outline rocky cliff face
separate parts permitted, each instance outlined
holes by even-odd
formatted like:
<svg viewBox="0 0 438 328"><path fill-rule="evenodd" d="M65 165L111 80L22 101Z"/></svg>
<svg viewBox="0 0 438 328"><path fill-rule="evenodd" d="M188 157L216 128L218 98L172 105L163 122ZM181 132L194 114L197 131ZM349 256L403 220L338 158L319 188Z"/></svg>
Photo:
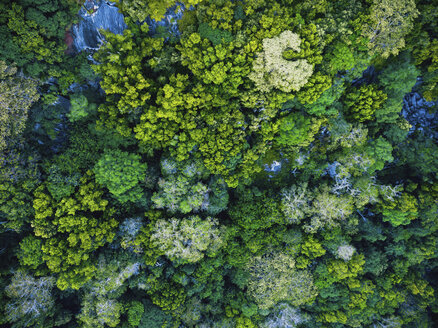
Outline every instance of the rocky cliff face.
<svg viewBox="0 0 438 328"><path fill-rule="evenodd" d="M124 17L113 2L102 0L87 0L80 10L78 14L81 18L80 22L72 27L71 31L74 41L74 47L77 52L84 50L97 50L105 39L99 30L101 29L108 30L116 34L122 34L127 27L124 21ZM157 28L162 27L170 34L179 35L177 20L181 19L185 8L182 3L177 5L169 9L163 19L158 21L148 18L145 23L149 25L151 34L157 33Z"/></svg>
<svg viewBox="0 0 438 328"><path fill-rule="evenodd" d="M124 17L119 11L117 7L111 2L94 0L87 0L79 12L79 16L81 17L81 21L72 27L72 31L74 38L74 43L75 49L79 52L86 49L97 50L100 46L104 39L103 35L98 31L101 29L108 30L116 34L121 34L127 26L124 21Z"/></svg>
<svg viewBox="0 0 438 328"><path fill-rule="evenodd" d="M410 93L406 94L403 100L403 105L402 114L405 119L413 126L411 131L418 130L423 131L425 134L438 140L438 132L434 131L438 125L438 113L435 108L438 106L438 102L429 102L424 99L419 93L415 92Z"/></svg>

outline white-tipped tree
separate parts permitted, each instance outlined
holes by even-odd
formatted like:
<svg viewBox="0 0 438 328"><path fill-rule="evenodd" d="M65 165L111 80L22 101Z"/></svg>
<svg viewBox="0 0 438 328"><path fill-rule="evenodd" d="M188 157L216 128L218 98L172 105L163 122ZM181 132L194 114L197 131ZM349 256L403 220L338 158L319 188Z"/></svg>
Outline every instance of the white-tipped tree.
<svg viewBox="0 0 438 328"><path fill-rule="evenodd" d="M182 219L173 218L169 220L165 220L161 219L156 222L151 235L151 244L156 247L167 256L170 260L185 263L191 263L196 262L203 258L205 254L212 256L221 248L224 242L225 227L220 227L217 219L209 218L203 220L196 216L191 217Z"/></svg>
<svg viewBox="0 0 438 328"><path fill-rule="evenodd" d="M272 312L261 325L261 328L296 328L300 324L304 323L306 321L306 317L302 314L299 308L292 307L289 303L278 303L274 308Z"/></svg>
<svg viewBox="0 0 438 328"><path fill-rule="evenodd" d="M281 195L281 209L286 219L290 223L299 223L305 216L309 209L309 194L307 190L307 184L303 184L302 186L298 186L294 185L289 188L282 190Z"/></svg>
<svg viewBox="0 0 438 328"><path fill-rule="evenodd" d="M26 327L41 325L46 317L51 317L54 313L54 299L52 295L52 289L55 283L55 278L51 277L47 277L35 278L28 274L21 271L17 271L12 278L10 283L5 289L6 296L10 298L9 302L5 305L5 312L8 322L13 323L17 326Z"/></svg>

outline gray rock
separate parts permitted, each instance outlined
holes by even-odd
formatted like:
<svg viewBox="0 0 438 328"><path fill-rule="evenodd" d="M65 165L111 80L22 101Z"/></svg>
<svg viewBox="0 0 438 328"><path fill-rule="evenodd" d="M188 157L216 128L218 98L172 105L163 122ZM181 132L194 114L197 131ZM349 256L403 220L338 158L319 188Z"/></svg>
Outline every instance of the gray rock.
<svg viewBox="0 0 438 328"><path fill-rule="evenodd" d="M101 29L108 30L116 34L121 34L127 27L124 21L123 15L119 12L117 7L112 2L93 0L88 0L80 10L78 15L82 18L80 22L72 27L72 31L74 38L74 45L77 51L79 52L86 49L97 50L105 39L99 30Z"/></svg>
<svg viewBox="0 0 438 328"><path fill-rule="evenodd" d="M412 126L410 133L412 133L416 130L421 131L431 137L438 139L438 132L436 132L434 128L436 128L438 124L438 113L430 111L433 106L438 106L438 102L430 102L425 100L419 93L415 92L410 93L406 94L403 100L403 108L401 112L402 115Z"/></svg>

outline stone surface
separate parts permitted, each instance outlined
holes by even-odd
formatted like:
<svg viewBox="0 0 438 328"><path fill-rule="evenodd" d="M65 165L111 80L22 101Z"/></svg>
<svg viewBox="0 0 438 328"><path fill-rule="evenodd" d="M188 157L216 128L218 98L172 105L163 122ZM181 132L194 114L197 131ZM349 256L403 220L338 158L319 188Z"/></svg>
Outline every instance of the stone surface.
<svg viewBox="0 0 438 328"><path fill-rule="evenodd" d="M416 130L422 131L431 137L438 139L438 132L433 130L438 126L438 113L435 108L438 106L438 102L429 102L424 99L419 93L415 92L410 93L406 94L403 100L403 108L401 112L403 116L412 126L410 133L412 133Z"/></svg>
<svg viewBox="0 0 438 328"><path fill-rule="evenodd" d="M105 1L91 0L87 0L78 13L81 18L80 22L72 27L72 31L74 38L74 43L75 49L79 52L86 49L97 50L105 39L99 30L101 29L108 30L116 34L121 34L127 27L124 21L124 17L113 3Z"/></svg>

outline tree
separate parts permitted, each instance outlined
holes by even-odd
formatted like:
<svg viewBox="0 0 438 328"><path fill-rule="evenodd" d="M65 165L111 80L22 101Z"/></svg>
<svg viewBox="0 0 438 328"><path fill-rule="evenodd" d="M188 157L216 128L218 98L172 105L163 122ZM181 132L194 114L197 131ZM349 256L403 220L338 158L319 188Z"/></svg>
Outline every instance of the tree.
<svg viewBox="0 0 438 328"><path fill-rule="evenodd" d="M82 304L81 312L77 317L79 321L85 327L115 327L119 326L121 319L121 315L125 312L125 308L122 303L118 299L126 290L126 282L131 278L139 274L140 270L140 263L136 257L116 252L105 252L100 255L96 264L96 270L94 278L85 284L82 288L83 292L81 306ZM142 303L136 302L135 304L136 308L135 312L141 312L140 307L144 312ZM136 322L140 321L141 314L137 314ZM134 315L133 311L128 311L128 315ZM131 316L130 324L133 318Z"/></svg>
<svg viewBox="0 0 438 328"><path fill-rule="evenodd" d="M285 216L287 221L291 223L298 223L305 217L307 212L309 211L309 207L308 203L309 199L307 187L307 184L300 186L294 185L289 188L283 189L281 195L282 196L281 203L281 209Z"/></svg>
<svg viewBox="0 0 438 328"><path fill-rule="evenodd" d="M38 90L37 91L38 82L29 78L22 77L17 75L17 68L13 66L7 66L5 62L0 60L0 151L4 150L9 142L9 140L13 140L19 136L23 131L26 125L28 115L28 111L33 104L38 101L39 97Z"/></svg>
<svg viewBox="0 0 438 328"><path fill-rule="evenodd" d="M310 212L312 216L310 224L306 225L306 230L310 232L314 232L323 227L332 228L340 224L340 222L346 219L353 211L353 200L351 196L337 196L325 190L316 193Z"/></svg>
<svg viewBox="0 0 438 328"><path fill-rule="evenodd" d="M83 327L89 328L93 327L102 328L107 326L112 327L117 327L120 322L120 317L123 310L123 306L117 300L111 299L102 298L94 301L87 300L82 303L82 307L81 312L78 316L78 319Z"/></svg>
<svg viewBox="0 0 438 328"><path fill-rule="evenodd" d="M274 328L281 327L294 328L298 325L303 323L307 321L305 315L301 313L300 309L292 307L289 303L280 303L275 306L271 315L269 315L261 325L262 328Z"/></svg>
<svg viewBox="0 0 438 328"><path fill-rule="evenodd" d="M423 82L421 86L422 93L427 101L433 101L438 95L438 90L437 86L438 80L438 39L433 39L427 41L426 45L422 44L414 48L413 55L416 65L420 65L425 68L423 68L423 72L422 78ZM414 41L415 45L417 44L416 39Z"/></svg>
<svg viewBox="0 0 438 328"><path fill-rule="evenodd" d="M127 310L128 322L132 327L138 327L142 318L143 314L145 311L144 306L141 302L137 301L132 301L129 305Z"/></svg>
<svg viewBox="0 0 438 328"><path fill-rule="evenodd" d="M43 258L43 254L41 249L42 247L42 242L40 239L36 238L32 235L30 235L22 239L20 243L20 248L17 253L17 257L18 257L21 265L30 267L33 269L37 269L40 265L44 263Z"/></svg>
<svg viewBox="0 0 438 328"><path fill-rule="evenodd" d="M377 122L388 123L394 123L397 119L401 110L404 96L411 91L417 81L417 78L420 74L419 70L411 63L411 59L408 52L404 52L397 57L397 61L392 61L383 69L379 75L379 82L383 87L383 91L387 94L387 98L382 107L376 110L375 114Z"/></svg>
<svg viewBox="0 0 438 328"><path fill-rule="evenodd" d="M256 188L251 189L241 190L235 203L231 207L229 211L230 218L249 234L255 233L253 230L266 229L273 226L275 224L281 224L284 222L284 218L280 210L278 202L266 191L262 192Z"/></svg>
<svg viewBox="0 0 438 328"><path fill-rule="evenodd" d="M117 0L116 2L118 6L122 12L130 17L135 21L144 22L149 15L153 19L158 21L162 19L166 12L169 8L176 5L176 0L122 0L124 1ZM182 2L186 7L194 6L203 0L186 0Z"/></svg>
<svg viewBox="0 0 438 328"><path fill-rule="evenodd" d="M401 49L405 46L405 38L412 28L414 20L419 14L414 0L394 0L396 1L386 0L380 1L374 0L371 6L370 11L369 23L365 27L363 34L370 39L369 47L373 53L377 53L386 59L390 55L397 55Z"/></svg>
<svg viewBox="0 0 438 328"><path fill-rule="evenodd" d="M354 57L354 53L353 53L351 48L346 43L338 41L332 45L331 49L331 53L329 57L330 58L328 63L326 63L332 73L336 73L339 71L347 71L351 69L355 66L356 61Z"/></svg>
<svg viewBox="0 0 438 328"><path fill-rule="evenodd" d="M387 95L382 91L377 89L377 85L363 85L358 89L355 88L349 91L344 97L344 102L347 107L348 111L348 117L352 120L359 122L362 122L374 119L375 112L379 110L387 98Z"/></svg>
<svg viewBox="0 0 438 328"><path fill-rule="evenodd" d="M81 67L88 66L85 53L78 56L66 56L67 46L65 41L66 31L77 18L77 14L80 7L79 3L75 1L68 1L62 2L50 0L38 0L32 1L20 0L3 4L0 9L0 24L2 28L0 32L0 57L9 64L15 62L17 66L23 70L25 75L44 80L54 76L56 82L52 85L52 89L59 89L63 93L68 93L68 88L75 80L82 82L84 78L81 74Z"/></svg>
<svg viewBox="0 0 438 328"><path fill-rule="evenodd" d="M318 131L321 124L321 120L313 119L305 116L301 113L295 112L283 117L280 121L279 130L279 134L275 141L281 146L286 148L299 147L306 147L313 141L314 137Z"/></svg>
<svg viewBox="0 0 438 328"><path fill-rule="evenodd" d="M305 104L304 109L308 114L320 117L320 116L324 116L335 117L339 112L340 106L339 100L345 89L345 85L337 81L321 94L318 93L316 100L309 104Z"/></svg>
<svg viewBox="0 0 438 328"><path fill-rule="evenodd" d="M207 176L207 171L200 161L190 161L178 163L172 159L166 158L161 161L162 171L164 178L158 179L158 185L159 191L154 193L151 199L155 207L160 209L165 208L172 213L179 212L186 214L192 211L197 212L201 210L205 211L209 209L210 201L210 190L206 184L199 180Z"/></svg>
<svg viewBox="0 0 438 328"><path fill-rule="evenodd" d="M146 101L151 97L149 90L154 83L150 77L150 69L142 63L148 63L152 58L154 52L162 49L163 39L151 38L148 34L148 25L144 24L139 27L125 30L123 35L115 35L107 32L105 35L107 41L94 56L100 64L93 66L93 69L102 76L101 87L104 89L107 96L107 102L99 106L98 110L100 114L100 123L110 128L115 128L122 136L129 136L132 132L132 126L130 126L132 120L138 118L141 107L146 105ZM127 71L125 67L131 67ZM123 75L123 79L118 78Z"/></svg>
<svg viewBox="0 0 438 328"><path fill-rule="evenodd" d="M29 223L34 215L32 204L32 193L39 183L41 178L37 163L39 157L31 152L28 156L18 149L8 151L0 152L0 216L3 222L3 229L11 229L18 232L25 228L27 223Z"/></svg>
<svg viewBox="0 0 438 328"><path fill-rule="evenodd" d="M326 91L331 87L332 83L332 79L330 76L324 75L319 72L317 72L311 76L308 81L300 90L297 94L297 98L302 104L309 105L315 103L324 93Z"/></svg>
<svg viewBox="0 0 438 328"><path fill-rule="evenodd" d="M122 203L129 201L134 202L138 201L144 196L138 182L145 180L147 164L141 162L141 158L138 154L129 153L118 150L113 150L105 152L105 153L96 164L94 168L97 182L107 187L113 196Z"/></svg>
<svg viewBox="0 0 438 328"><path fill-rule="evenodd" d="M413 220L417 218L418 208L417 210L418 203L415 197L406 193L402 193L401 197L399 197L392 201L388 201L381 203L383 219L386 222L390 222L392 226L396 227L400 225L407 225Z"/></svg>
<svg viewBox="0 0 438 328"><path fill-rule="evenodd" d="M196 216L186 218L182 219L172 218L168 221L161 219L157 220L153 228L151 237L150 238L152 246L157 248L171 260L180 263L192 263L201 260L205 254L208 256L215 256L224 243L225 239L225 228L219 226L217 219L209 218L203 220Z"/></svg>
<svg viewBox="0 0 438 328"><path fill-rule="evenodd" d="M259 53L257 58L253 63L253 71L249 76L259 90L263 92L269 92L273 87L285 92L297 91L306 84L313 72L313 65L309 64L306 59L298 59L294 61L288 61L282 57L284 51L290 48L297 52L301 51L300 45L302 40L299 35L288 30L283 32L278 36L273 38L268 38L263 40L263 52Z"/></svg>
<svg viewBox="0 0 438 328"><path fill-rule="evenodd" d="M21 271L17 271L12 278L10 284L5 288L6 296L10 299L6 306L6 317L8 321L22 327L39 326L43 323L45 318L53 315L53 312L55 303L52 294L52 289L55 283L55 277L41 277L36 279L28 274Z"/></svg>
<svg viewBox="0 0 438 328"><path fill-rule="evenodd" d="M280 301L289 301L294 307L311 301L317 295L311 274L303 270L295 270L295 261L289 256L285 254L276 252L272 252L261 256L253 257L246 266L246 270L250 273L250 278L248 284L248 292L254 299L260 309L265 310L271 308Z"/></svg>
<svg viewBox="0 0 438 328"><path fill-rule="evenodd" d="M368 170L370 174L377 170L382 170L386 162L391 162L395 159L392 155L393 148L391 144L387 140L380 135L376 140L374 140L368 144L366 148L366 152L372 159L373 164L371 166Z"/></svg>
<svg viewBox="0 0 438 328"><path fill-rule="evenodd" d="M290 276L293 274L295 265L293 258L281 253L272 253L261 256L253 257L247 265L246 268L250 274L250 278L248 284L248 292L261 309L268 309L273 307L276 303L288 299L288 288Z"/></svg>
<svg viewBox="0 0 438 328"><path fill-rule="evenodd" d="M79 173L74 173L70 174L69 170L64 167L60 167L56 164L52 164L48 170L47 184L47 188L54 199L58 201L62 198L70 196L74 192L75 188L79 185L80 175Z"/></svg>
<svg viewBox="0 0 438 328"><path fill-rule="evenodd" d="M309 235L304 241L301 245L301 251L300 249L301 256L297 258L297 268L303 268L307 267L313 259L323 256L327 252L320 242L311 235Z"/></svg>
<svg viewBox="0 0 438 328"><path fill-rule="evenodd" d="M87 97L82 94L73 94L70 98L71 105L70 112L66 114L71 122L75 122L84 118L85 118L91 113L95 111L97 107L96 104L89 104L88 101Z"/></svg>
<svg viewBox="0 0 438 328"><path fill-rule="evenodd" d="M166 327L166 328L170 326L171 316L163 311L157 306L153 304L150 300L144 299L143 302L144 308L144 312L140 322L137 328L159 328Z"/></svg>
<svg viewBox="0 0 438 328"><path fill-rule="evenodd" d="M349 261L352 257L355 251L355 249L353 246L349 245L343 245L338 247L336 255L345 261Z"/></svg>
<svg viewBox="0 0 438 328"><path fill-rule="evenodd" d="M51 272L58 273L57 286L61 289L71 288L78 289L94 276L96 269L93 259L93 252L114 239L118 222L113 218L114 210L108 206L108 201L102 198L103 192L95 182L89 170L81 179L76 191L72 196L63 198L59 201L54 200L47 191L44 183L35 190L33 204L35 214L32 224L35 236L43 239L42 251L43 259Z"/></svg>

